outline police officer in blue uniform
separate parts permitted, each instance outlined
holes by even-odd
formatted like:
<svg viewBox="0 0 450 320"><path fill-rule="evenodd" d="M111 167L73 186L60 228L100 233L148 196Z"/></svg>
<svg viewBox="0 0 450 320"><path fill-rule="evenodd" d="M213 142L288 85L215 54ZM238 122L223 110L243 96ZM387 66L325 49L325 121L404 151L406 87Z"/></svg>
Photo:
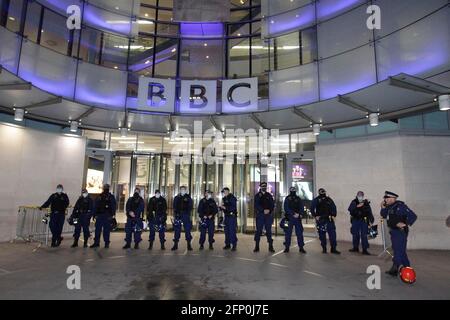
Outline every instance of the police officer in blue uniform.
<svg viewBox="0 0 450 320"><path fill-rule="evenodd" d="M218 212L218 208L211 191L207 190L204 195L204 198L200 200L197 211L199 215L201 221L200 228L200 238L199 240L200 250L204 250L204 244L206 240L206 233L208 233L209 250L213 250L214 237L215 221L215 216Z"/></svg>
<svg viewBox="0 0 450 320"><path fill-rule="evenodd" d="M73 248L78 247L78 242L81 234L81 230L83 230L84 242L83 248L87 248L88 244L88 240L90 236L90 222L94 208L94 202L86 189L83 189L81 195L78 199L74 207L72 214L72 218L77 220L78 222L75 226L73 237L74 237L74 242L71 247Z"/></svg>
<svg viewBox="0 0 450 320"><path fill-rule="evenodd" d="M187 242L187 251L193 251L191 244L192 237L191 232L192 225L191 218L191 213L193 205L193 201L189 194L187 194L187 188L184 186L180 186L180 193L174 198L173 207L175 219L180 220L184 228L185 234L185 238ZM178 249L178 244L181 234L181 224L175 224L174 227L174 245L171 250L174 251Z"/></svg>
<svg viewBox="0 0 450 320"><path fill-rule="evenodd" d="M288 227L285 233L285 248L284 252L288 254L291 243L291 240L293 228L295 228L295 232L297 237L297 241L299 248L300 253L307 253L304 249L303 224L301 220L304 213L304 207L303 203L301 199L296 193L296 188L291 186L289 195L285 198L284 205L284 209L286 217L288 220Z"/></svg>
<svg viewBox="0 0 450 320"><path fill-rule="evenodd" d="M231 193L229 188L225 187L222 191L223 193L222 204L220 207L224 213L224 220L225 228L224 226L225 242L225 247L222 249L227 250L231 248L231 251L236 251L237 245L237 240L238 242L236 231L237 233L237 200L235 196Z"/></svg>
<svg viewBox="0 0 450 320"><path fill-rule="evenodd" d="M274 218L273 216L274 204L274 200L271 194L267 190L267 183L263 181L260 185L260 190L255 196L254 204L256 213L256 232L254 237L255 245L254 252L259 252L259 247L260 239L264 227L266 234L269 246L269 252L275 252L273 247L272 232L272 226Z"/></svg>
<svg viewBox="0 0 450 320"><path fill-rule="evenodd" d="M128 199L126 205L126 212L127 220L125 226L125 233L126 235L125 240L125 244L123 249L129 249L131 246L132 239L134 236L134 249L139 249L139 243L142 241L141 236L143 228L143 214L145 205L143 199L140 195L140 188L135 188L133 196Z"/></svg>
<svg viewBox="0 0 450 320"><path fill-rule="evenodd" d="M337 214L337 210L334 202L331 198L327 196L325 189L320 188L318 197L314 198L311 204L311 214L315 217L316 221L316 226L318 231L323 253L327 253L327 242L326 235L328 232L328 235L331 247L331 253L336 254L340 254L340 252L336 249L337 245L336 234L336 229L334 219Z"/></svg>
<svg viewBox="0 0 450 320"><path fill-rule="evenodd" d="M149 250L152 250L154 241L157 228L161 245L161 250L165 250L165 235L167 215L167 203L164 197L161 196L160 190L155 190L155 194L149 201L147 211L147 219L149 223L149 228L150 232L149 239Z"/></svg>
<svg viewBox="0 0 450 320"><path fill-rule="evenodd" d="M59 247L64 237L61 236L64 224L66 210L69 205L69 198L64 192L63 185L59 184L56 189L56 193L53 193L43 205L39 209L47 208L50 207L50 216L49 227L51 231L52 235L51 243L51 247Z"/></svg>
<svg viewBox="0 0 450 320"><path fill-rule="evenodd" d="M381 216L385 219L387 219L387 224L389 228L394 255L393 260L393 264L390 270L385 273L393 276L397 276L400 267L410 267L410 262L407 255L407 239L409 232L409 226L413 225L417 218L417 216L404 202L397 200L398 195L389 191L385 191L384 199L381 203Z"/></svg>
<svg viewBox="0 0 450 320"><path fill-rule="evenodd" d="M95 202L94 208L95 208L93 216L95 220L95 233L94 242L89 248L96 248L100 246L100 237L103 230L103 239L105 243L105 248L109 248L110 240L111 224L112 220L115 216L116 212L116 201L114 195L110 193L110 187L108 183L103 186L103 191L97 198Z"/></svg>
<svg viewBox="0 0 450 320"><path fill-rule="evenodd" d="M362 251L362 255L371 255L368 251L369 246L368 237L368 233L369 225L374 223L374 219L370 204L368 200L364 198L364 192L358 191L356 197L350 204L348 210L351 216L351 231L353 242L353 248L348 251L353 252L359 252L359 244L361 241Z"/></svg>

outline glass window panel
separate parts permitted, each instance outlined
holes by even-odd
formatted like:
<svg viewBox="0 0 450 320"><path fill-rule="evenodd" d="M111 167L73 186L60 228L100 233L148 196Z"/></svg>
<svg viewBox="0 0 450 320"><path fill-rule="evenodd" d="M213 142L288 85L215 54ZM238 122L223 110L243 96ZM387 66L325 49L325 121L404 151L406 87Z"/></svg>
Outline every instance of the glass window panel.
<svg viewBox="0 0 450 320"><path fill-rule="evenodd" d="M248 23L244 24L230 24L228 27L228 32L229 36L239 36L246 35L250 34L250 24Z"/></svg>
<svg viewBox="0 0 450 320"><path fill-rule="evenodd" d="M291 67L296 66L300 64L300 54L299 33L295 32L290 34L285 35L275 38L274 45L275 61L275 65L276 69L282 69Z"/></svg>
<svg viewBox="0 0 450 320"><path fill-rule="evenodd" d="M15 1L10 1L10 3L8 11L8 17L6 23L6 28L14 32L19 32L20 30L21 19L23 4L23 0L13 0Z"/></svg>
<svg viewBox="0 0 450 320"><path fill-rule="evenodd" d="M250 50L249 39L245 38L241 38L237 39L230 39L228 43L229 50L228 75L229 78L247 77L250 73L249 66L250 61L249 60Z"/></svg>
<svg viewBox="0 0 450 320"><path fill-rule="evenodd" d="M437 112L436 112L424 114L424 122L425 130L447 130L449 129L447 112L443 112L439 111Z"/></svg>
<svg viewBox="0 0 450 320"><path fill-rule="evenodd" d="M310 63L317 59L317 43L316 30L315 28L312 28L301 31L301 36L302 40L301 47L302 60L302 64L305 64Z"/></svg>
<svg viewBox="0 0 450 320"><path fill-rule="evenodd" d="M94 29L87 27L82 30L81 40L80 53L79 57L84 61L95 64L99 64L99 56L101 40L101 33Z"/></svg>
<svg viewBox="0 0 450 320"><path fill-rule="evenodd" d="M177 69L178 39L168 38L157 38L156 43L155 71L155 75L159 76L168 77L175 77Z"/></svg>
<svg viewBox="0 0 450 320"><path fill-rule="evenodd" d="M162 149L163 137L157 136L143 135L139 135L138 137L138 141L137 150L142 152L161 153Z"/></svg>
<svg viewBox="0 0 450 320"><path fill-rule="evenodd" d="M26 21L24 31L24 36L25 36L30 40L34 42L37 42L38 32L40 22L41 12L41 8L43 7L36 2L30 2L28 5Z"/></svg>
<svg viewBox="0 0 450 320"><path fill-rule="evenodd" d="M111 34L104 34L103 43L103 47L101 61L102 59L102 65L116 69L125 70L127 66L127 62L128 48L129 42L128 38L116 36Z"/></svg>
<svg viewBox="0 0 450 320"><path fill-rule="evenodd" d="M160 21L173 21L173 13L172 11L159 9L158 12L158 16L157 20Z"/></svg>
<svg viewBox="0 0 450 320"><path fill-rule="evenodd" d="M261 21L257 21L257 22L252 23L251 28L252 28L251 30L251 34L260 34L261 32Z"/></svg>
<svg viewBox="0 0 450 320"><path fill-rule="evenodd" d="M41 40L40 44L43 46L56 51L63 54L67 54L68 45L69 39L69 30L66 26L66 18L46 9L44 12L44 16L42 28L41 33Z"/></svg>
<svg viewBox="0 0 450 320"><path fill-rule="evenodd" d="M149 5L154 6L158 5L157 4L157 0L141 0L141 4Z"/></svg>
<svg viewBox="0 0 450 320"><path fill-rule="evenodd" d="M174 24L162 23L158 23L157 28L157 34L160 35L177 36L178 34L178 29L179 29L178 25Z"/></svg>
<svg viewBox="0 0 450 320"><path fill-rule="evenodd" d="M388 132L396 131L398 128L398 124L391 121L386 121L384 122L380 122L378 126L373 126L367 125L367 130L368 134L372 134Z"/></svg>
<svg viewBox="0 0 450 320"><path fill-rule="evenodd" d="M336 129L336 138L345 138L349 137L362 136L366 135L366 127L364 126L357 126L353 127Z"/></svg>
<svg viewBox="0 0 450 320"><path fill-rule="evenodd" d="M259 37L253 37L252 40L251 54L252 54L251 60L252 66L252 76L261 74L269 70L269 49L267 44Z"/></svg>
<svg viewBox="0 0 450 320"><path fill-rule="evenodd" d="M231 6L232 8L249 7L251 4L251 0L231 0Z"/></svg>
<svg viewBox="0 0 450 320"><path fill-rule="evenodd" d="M155 22L146 19L142 19L140 20L139 21L139 32L153 34L155 33Z"/></svg>
<svg viewBox="0 0 450 320"><path fill-rule="evenodd" d="M110 149L113 151L135 151L136 149L137 141L137 137L138 136L129 134L125 137L122 137L120 133L113 133L111 134L111 138Z"/></svg>
<svg viewBox="0 0 450 320"><path fill-rule="evenodd" d="M234 10L232 11L231 12L230 21L232 22L236 22L250 20L249 13L249 11L247 10Z"/></svg>
<svg viewBox="0 0 450 320"><path fill-rule="evenodd" d="M400 128L403 129L423 129L423 119L422 115L418 115L416 116L408 117L399 119Z"/></svg>
<svg viewBox="0 0 450 320"><path fill-rule="evenodd" d="M173 0L159 0L158 6L161 7L169 8L173 8Z"/></svg>
<svg viewBox="0 0 450 320"><path fill-rule="evenodd" d="M221 78L223 75L223 66L224 46L222 40L206 40L202 41L194 40L182 40L181 68L180 71L182 77L197 78Z"/></svg>
<svg viewBox="0 0 450 320"><path fill-rule="evenodd" d="M140 9L140 17L145 19L149 19L156 20L156 9L152 8L148 8L148 7L141 6Z"/></svg>

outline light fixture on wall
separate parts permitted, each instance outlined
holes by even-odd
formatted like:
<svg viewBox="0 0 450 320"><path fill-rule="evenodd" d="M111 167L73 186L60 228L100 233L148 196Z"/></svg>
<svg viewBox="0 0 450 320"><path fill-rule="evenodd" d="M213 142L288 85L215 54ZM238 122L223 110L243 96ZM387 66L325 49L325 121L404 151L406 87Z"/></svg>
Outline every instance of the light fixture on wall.
<svg viewBox="0 0 450 320"><path fill-rule="evenodd" d="M78 122L76 121L70 121L70 132L76 133L78 130Z"/></svg>
<svg viewBox="0 0 450 320"><path fill-rule="evenodd" d="M119 128L121 135L122 139L123 138L127 137L128 133L128 129L125 127L121 128Z"/></svg>
<svg viewBox="0 0 450 320"><path fill-rule="evenodd" d="M450 110L450 95L446 94L448 95L443 95L439 96L439 109L442 111L446 111Z"/></svg>
<svg viewBox="0 0 450 320"><path fill-rule="evenodd" d="M16 121L20 121L20 122L24 120L24 119L25 110L24 109L16 108L18 109L14 109L15 113L14 116L14 120Z"/></svg>
<svg viewBox="0 0 450 320"><path fill-rule="evenodd" d="M320 130L321 124L315 124L311 127L313 127L313 132L315 136L316 134L316 136L320 134Z"/></svg>
<svg viewBox="0 0 450 320"><path fill-rule="evenodd" d="M370 113L368 117L369 119L370 126L374 127L379 125L379 114L377 113Z"/></svg>

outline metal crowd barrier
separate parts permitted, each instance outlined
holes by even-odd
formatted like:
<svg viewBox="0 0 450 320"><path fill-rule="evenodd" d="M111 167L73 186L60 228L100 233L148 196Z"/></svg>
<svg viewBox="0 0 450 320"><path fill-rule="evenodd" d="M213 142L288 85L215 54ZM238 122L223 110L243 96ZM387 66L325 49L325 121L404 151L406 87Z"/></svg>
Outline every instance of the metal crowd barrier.
<svg viewBox="0 0 450 320"><path fill-rule="evenodd" d="M51 234L49 226L49 211L46 209L40 210L39 207L27 206L20 206L18 212L16 234L16 238L22 239L28 242L39 242L43 244L48 245ZM65 221L63 228L62 234L72 235L74 231L74 227L67 222L67 218L72 214L73 207L69 207L67 210Z"/></svg>
<svg viewBox="0 0 450 320"><path fill-rule="evenodd" d="M391 239L390 237L389 230L386 219L381 219L380 226L381 224L381 234L383 247L383 251L379 254L380 258L382 255L387 254L392 257L393 255Z"/></svg>

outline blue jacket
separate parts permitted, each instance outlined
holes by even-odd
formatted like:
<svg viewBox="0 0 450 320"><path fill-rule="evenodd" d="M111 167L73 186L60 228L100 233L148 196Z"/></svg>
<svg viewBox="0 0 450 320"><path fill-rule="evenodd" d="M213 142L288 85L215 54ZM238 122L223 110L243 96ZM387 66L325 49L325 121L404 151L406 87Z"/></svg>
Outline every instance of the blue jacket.
<svg viewBox="0 0 450 320"><path fill-rule="evenodd" d="M93 214L94 210L94 202L90 196L86 198L82 197L79 197L74 207L73 212L72 214L79 215L86 215L90 216Z"/></svg>
<svg viewBox="0 0 450 320"><path fill-rule="evenodd" d="M224 214L226 215L230 215L232 214L237 215L237 201L236 197L232 194L231 193L227 196L223 197L222 202L223 200L223 206L225 207Z"/></svg>
<svg viewBox="0 0 450 320"><path fill-rule="evenodd" d="M352 218L352 223L354 219L355 220L364 220L365 218L366 222L374 223L374 219L369 201L365 199L362 203L364 204L362 207L358 208L357 206L359 203L359 201L356 197L350 204L348 210Z"/></svg>
<svg viewBox="0 0 450 320"><path fill-rule="evenodd" d="M254 204L255 208L257 214L263 214L265 209L269 209L273 214L274 204L274 200L271 194L267 192L263 194L260 190L255 196Z"/></svg>
<svg viewBox="0 0 450 320"><path fill-rule="evenodd" d="M284 211L287 216L292 216L296 213L300 214L302 217L304 214L304 207L303 202L299 196L295 195L289 195L285 198L284 203Z"/></svg>
<svg viewBox="0 0 450 320"><path fill-rule="evenodd" d="M216 203L214 199L210 198L212 199L202 198L204 199L201 199L198 206L198 211L197 209L200 218L206 217L212 215L214 216L218 212L218 208Z"/></svg>
<svg viewBox="0 0 450 320"><path fill-rule="evenodd" d="M381 209L380 213L383 218L387 219L387 223L390 229L398 229L397 223L402 222L409 226L413 225L417 219L417 215L402 201L397 201L393 204L385 208Z"/></svg>
<svg viewBox="0 0 450 320"><path fill-rule="evenodd" d="M314 198L311 204L311 213L314 217L319 216L326 218L327 217L332 216L336 216L337 212L337 209L335 204L333 200L329 197L328 196L324 197L319 196L315 198Z"/></svg>
<svg viewBox="0 0 450 320"><path fill-rule="evenodd" d="M126 207L126 214L128 218L132 218L129 214L130 211L134 212L135 216L136 217L133 218L138 219L142 218L145 206L143 198L139 196L132 196L127 200Z"/></svg>
<svg viewBox="0 0 450 320"><path fill-rule="evenodd" d="M59 193L55 193L51 195L50 196L46 202L40 207L43 208L48 208L50 205L50 209L52 213L58 212L59 213L65 214L66 209L69 205L69 199L66 193L57 194Z"/></svg>
<svg viewBox="0 0 450 320"><path fill-rule="evenodd" d="M174 198L173 207L174 213L175 215L186 214L190 214L192 210L193 206L193 202L192 199L188 193L183 196L180 194Z"/></svg>
<svg viewBox="0 0 450 320"><path fill-rule="evenodd" d="M96 216L102 214L107 214L111 216L115 216L116 212L116 206L117 208L116 200L114 196L114 195L109 192L107 193L103 193L96 199L94 207L94 212L93 216Z"/></svg>

